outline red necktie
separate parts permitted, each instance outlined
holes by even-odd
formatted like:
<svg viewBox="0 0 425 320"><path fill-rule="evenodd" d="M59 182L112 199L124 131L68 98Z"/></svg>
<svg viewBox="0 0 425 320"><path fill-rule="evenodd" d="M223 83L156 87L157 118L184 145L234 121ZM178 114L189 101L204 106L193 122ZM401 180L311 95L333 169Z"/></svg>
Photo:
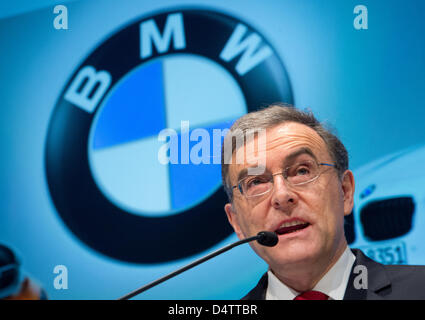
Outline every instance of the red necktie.
<svg viewBox="0 0 425 320"><path fill-rule="evenodd" d="M294 300L328 300L328 296L325 294L321 292L317 291L307 291L305 292L304 292L295 297Z"/></svg>

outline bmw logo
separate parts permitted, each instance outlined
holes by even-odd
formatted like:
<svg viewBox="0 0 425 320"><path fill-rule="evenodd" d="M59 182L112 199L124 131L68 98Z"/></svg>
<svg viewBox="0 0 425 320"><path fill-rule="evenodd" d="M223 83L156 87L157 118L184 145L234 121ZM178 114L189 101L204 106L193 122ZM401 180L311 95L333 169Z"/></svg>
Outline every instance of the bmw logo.
<svg viewBox="0 0 425 320"><path fill-rule="evenodd" d="M99 44L77 68L60 94L50 120L45 149L45 169L50 195L59 216L76 237L95 251L114 259L135 263L158 263L179 259L202 252L228 237L232 232L222 208L227 201L221 186L220 165L216 163L177 163L161 164L158 160L158 152L163 144L157 137L161 130L168 128L176 130L179 144L187 143L190 149L197 141L186 139L181 128L182 120L190 124L190 133L200 127L213 135L214 129L227 129L238 117L261 106L278 101L293 102L289 80L283 64L269 42L250 25L229 15L209 10L186 9L163 12L139 19L121 29ZM218 156L211 151L211 159Z"/></svg>

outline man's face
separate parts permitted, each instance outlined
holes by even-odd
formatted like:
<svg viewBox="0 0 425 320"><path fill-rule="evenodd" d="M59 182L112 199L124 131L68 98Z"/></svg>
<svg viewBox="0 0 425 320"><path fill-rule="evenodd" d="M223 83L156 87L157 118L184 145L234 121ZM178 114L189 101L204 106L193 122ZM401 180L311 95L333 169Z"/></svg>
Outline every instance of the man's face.
<svg viewBox="0 0 425 320"><path fill-rule="evenodd" d="M289 233L280 234L278 244L274 247L265 247L255 243L251 243L253 248L270 266L274 270L279 269L282 273L286 268L331 259L346 246L343 227L344 216L351 212L353 205L354 181L351 171L347 170L341 180L335 167L325 166L319 166L320 176L312 182L303 185L290 187L281 175L274 175L274 186L271 191L263 195L247 199L240 192L237 188L233 189L233 206L228 203L225 207L228 218L239 238L244 238L255 235L261 231L274 231L291 230L283 227L292 224L302 224L305 228ZM304 160L315 160L319 163L334 163L323 140L313 129L299 123L289 122L267 129L266 133L265 164L265 172L271 174L280 173L287 167ZM256 149L248 144L257 142L254 140L235 151L235 158L240 153L248 152L245 156L246 161L242 164L232 163L229 168L229 180L232 186L238 184L238 177L243 170L251 166L249 157L258 158L258 154L248 154Z"/></svg>

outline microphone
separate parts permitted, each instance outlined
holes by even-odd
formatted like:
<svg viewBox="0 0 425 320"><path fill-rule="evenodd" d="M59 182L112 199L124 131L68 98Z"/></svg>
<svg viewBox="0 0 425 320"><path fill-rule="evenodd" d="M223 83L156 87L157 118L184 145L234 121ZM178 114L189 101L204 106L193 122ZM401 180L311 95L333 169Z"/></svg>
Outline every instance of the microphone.
<svg viewBox="0 0 425 320"><path fill-rule="evenodd" d="M257 240L257 242L264 246L268 246L271 247L275 246L278 242L279 240L277 235L275 232L261 231L263 232L259 232L256 237L258 237Z"/></svg>
<svg viewBox="0 0 425 320"><path fill-rule="evenodd" d="M260 244L264 246L272 247L276 245L279 240L277 234L273 232L265 231L261 231L255 236L243 239L236 242L228 245L193 262L173 272L135 290L117 299L120 300L127 300L157 285L183 272L212 258L233 248L242 244L256 240Z"/></svg>

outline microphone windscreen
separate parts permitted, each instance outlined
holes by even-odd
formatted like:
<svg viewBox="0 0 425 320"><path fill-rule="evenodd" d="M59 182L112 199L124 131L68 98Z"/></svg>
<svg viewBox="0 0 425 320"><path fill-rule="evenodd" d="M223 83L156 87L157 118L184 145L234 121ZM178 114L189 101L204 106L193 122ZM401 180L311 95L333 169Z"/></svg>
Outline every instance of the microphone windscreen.
<svg viewBox="0 0 425 320"><path fill-rule="evenodd" d="M279 240L277 234L273 232L263 231L257 234L258 237L257 242L265 246L271 247L275 246L278 242Z"/></svg>

